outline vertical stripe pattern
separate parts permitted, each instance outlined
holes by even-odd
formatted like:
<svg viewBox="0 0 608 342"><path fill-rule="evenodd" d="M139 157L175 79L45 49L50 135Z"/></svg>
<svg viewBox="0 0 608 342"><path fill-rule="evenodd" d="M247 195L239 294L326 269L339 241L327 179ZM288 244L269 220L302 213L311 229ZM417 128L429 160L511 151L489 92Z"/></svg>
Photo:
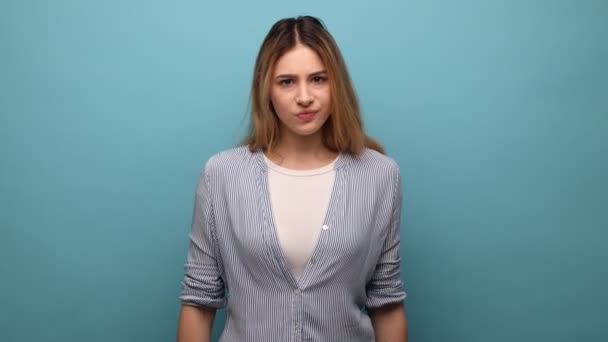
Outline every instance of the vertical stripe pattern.
<svg viewBox="0 0 608 342"><path fill-rule="evenodd" d="M400 173L397 164L391 158L367 149L359 157L343 153L335 164L336 176L326 216L320 231L320 236L299 282L293 276L282 253L273 220L268 183L268 170L261 151L250 152L245 146L216 154L207 162L199 180L196 192L188 253L180 298L182 303L227 309L227 318L220 342L258 341L326 341L367 342L375 340L371 320L363 310L403 301L406 296L400 276L399 229L402 198Z"/></svg>

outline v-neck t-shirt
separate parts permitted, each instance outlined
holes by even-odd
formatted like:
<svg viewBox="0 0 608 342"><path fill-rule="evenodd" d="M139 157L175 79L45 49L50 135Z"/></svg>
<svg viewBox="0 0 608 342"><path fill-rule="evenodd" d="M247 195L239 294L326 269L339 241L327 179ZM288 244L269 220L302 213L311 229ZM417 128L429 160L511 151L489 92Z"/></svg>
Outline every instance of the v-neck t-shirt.
<svg viewBox="0 0 608 342"><path fill-rule="evenodd" d="M265 157L268 168L268 180L272 212L278 238L286 261L295 278L299 280L310 258L322 229L333 187L335 176L335 160L329 164L319 168L308 170L295 170L280 166Z"/></svg>

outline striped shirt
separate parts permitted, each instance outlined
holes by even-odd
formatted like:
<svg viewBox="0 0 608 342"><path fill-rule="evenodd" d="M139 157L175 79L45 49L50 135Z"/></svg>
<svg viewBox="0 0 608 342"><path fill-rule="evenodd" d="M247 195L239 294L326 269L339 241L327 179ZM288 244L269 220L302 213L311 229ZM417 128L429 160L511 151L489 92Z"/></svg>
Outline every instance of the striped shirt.
<svg viewBox="0 0 608 342"><path fill-rule="evenodd" d="M206 163L197 187L188 254L180 299L185 304L227 309L227 318L220 342L259 341L324 341L367 342L375 340L371 321L365 310L403 301L406 296L400 276L399 230L402 194L399 168L392 159L368 148L359 156L342 153L335 163L335 180L326 216L316 245L299 281L293 275L282 253L273 220L268 183L268 170L262 151L251 152L244 146L216 154Z"/></svg>

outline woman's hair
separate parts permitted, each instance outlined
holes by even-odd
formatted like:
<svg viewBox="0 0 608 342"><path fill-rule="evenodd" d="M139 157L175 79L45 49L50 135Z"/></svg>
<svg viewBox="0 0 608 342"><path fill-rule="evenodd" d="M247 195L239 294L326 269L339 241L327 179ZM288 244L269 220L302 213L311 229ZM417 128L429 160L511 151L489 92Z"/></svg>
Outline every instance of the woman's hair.
<svg viewBox="0 0 608 342"><path fill-rule="evenodd" d="M280 57L300 43L310 48L318 54L327 71L332 104L331 115L322 127L323 142L326 147L337 152L346 152L358 154L366 147L384 153L383 147L374 139L365 135L357 97L345 63L336 42L319 19L309 16L303 16L295 18L288 18L280 20L273 25L262 44L255 63L251 92L251 117L249 133L244 142L253 151L259 148L271 150L276 146L280 135L278 118L270 101L270 90L275 64Z"/></svg>

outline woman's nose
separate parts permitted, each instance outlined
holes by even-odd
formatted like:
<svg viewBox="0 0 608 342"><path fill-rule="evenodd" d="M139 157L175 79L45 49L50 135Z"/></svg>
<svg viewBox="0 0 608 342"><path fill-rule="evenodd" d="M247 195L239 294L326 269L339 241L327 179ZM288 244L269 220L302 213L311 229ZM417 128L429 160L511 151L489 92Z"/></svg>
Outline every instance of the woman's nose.
<svg viewBox="0 0 608 342"><path fill-rule="evenodd" d="M298 94L296 96L296 101L299 105L303 106L307 106L311 104L312 103L314 99L312 95L309 90L308 90L306 85L302 85L304 86L300 86Z"/></svg>

